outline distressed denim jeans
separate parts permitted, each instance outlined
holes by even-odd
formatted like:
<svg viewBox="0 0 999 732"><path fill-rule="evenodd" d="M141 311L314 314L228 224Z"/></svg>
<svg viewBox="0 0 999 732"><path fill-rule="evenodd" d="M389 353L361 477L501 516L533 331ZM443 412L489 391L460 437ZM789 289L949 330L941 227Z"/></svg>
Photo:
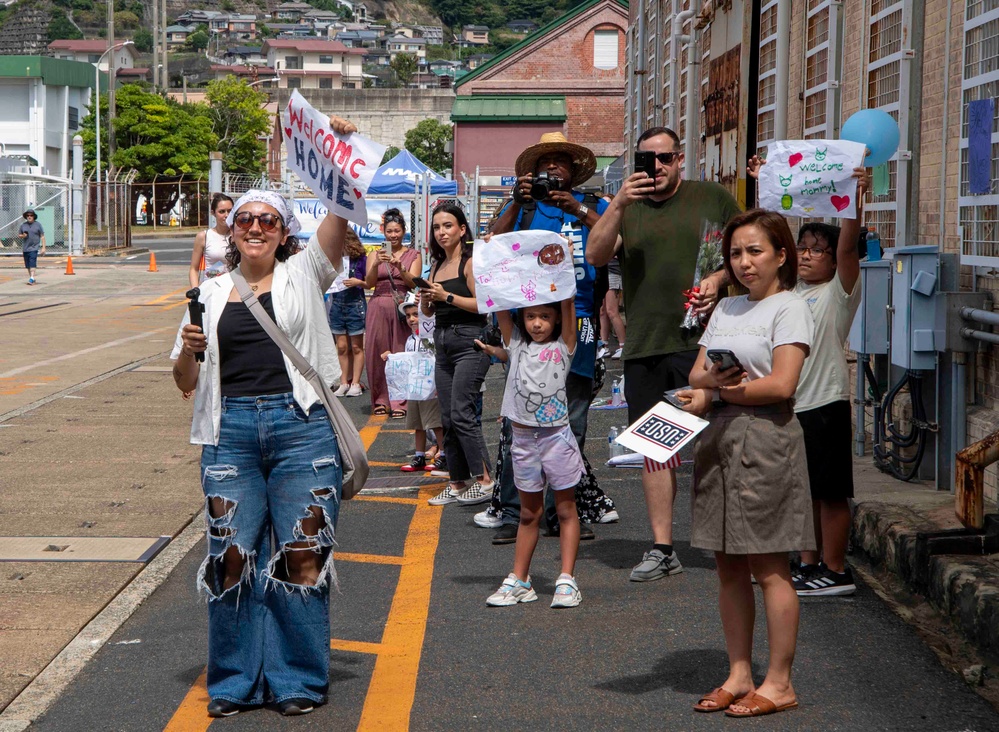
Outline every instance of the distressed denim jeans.
<svg viewBox="0 0 999 732"><path fill-rule="evenodd" d="M223 397L219 446L204 446L201 463L202 485L206 498L208 554L198 573L198 587L208 596L209 627L208 696L241 704L258 704L300 697L325 703L329 680L329 585L335 581L332 549L341 493L342 471L336 438L323 407L318 405L306 416L289 393L256 397ZM291 552L313 552L319 556L321 569L316 585L294 584L289 577ZM227 560L233 577L232 562L242 560L238 583L224 587Z"/></svg>

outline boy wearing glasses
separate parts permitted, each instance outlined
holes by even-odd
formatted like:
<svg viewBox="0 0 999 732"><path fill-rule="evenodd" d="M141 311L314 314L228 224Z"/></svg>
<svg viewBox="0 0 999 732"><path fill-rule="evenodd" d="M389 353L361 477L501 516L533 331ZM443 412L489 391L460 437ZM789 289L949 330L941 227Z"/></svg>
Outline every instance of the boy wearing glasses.
<svg viewBox="0 0 999 732"><path fill-rule="evenodd" d="M702 238L715 236L741 208L725 187L713 182L682 180L681 167L684 159L678 136L664 126L646 130L638 139L638 150L656 154L655 178L639 171L628 177L590 234L586 258L593 266L604 266L619 251L625 302L628 308L628 336L623 355L628 419L633 423L660 400L664 391L685 386L698 352L698 333L682 331L684 291L691 287ZM631 581L650 581L683 571L672 545L672 522L677 460L661 463L645 460L642 479L654 544L630 574ZM702 280L694 305L698 313L707 313L716 302L724 271Z"/></svg>

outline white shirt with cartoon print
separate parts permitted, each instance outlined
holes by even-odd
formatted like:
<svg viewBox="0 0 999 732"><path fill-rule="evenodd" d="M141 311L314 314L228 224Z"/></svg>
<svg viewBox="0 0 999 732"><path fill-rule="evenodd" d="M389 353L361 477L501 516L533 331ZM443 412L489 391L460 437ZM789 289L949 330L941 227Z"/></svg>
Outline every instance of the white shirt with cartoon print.
<svg viewBox="0 0 999 732"><path fill-rule="evenodd" d="M508 356L508 374L501 411L501 415L522 426L553 427L568 425L568 400L566 390L566 382L573 356L561 338L543 343L524 341L518 328L514 327L507 350Z"/></svg>

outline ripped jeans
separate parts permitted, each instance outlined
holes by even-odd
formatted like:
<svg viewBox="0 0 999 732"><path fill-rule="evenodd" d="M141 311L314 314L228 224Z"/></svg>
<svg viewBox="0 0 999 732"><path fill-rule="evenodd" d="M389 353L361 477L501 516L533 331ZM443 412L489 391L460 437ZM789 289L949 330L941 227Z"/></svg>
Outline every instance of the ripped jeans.
<svg viewBox="0 0 999 732"><path fill-rule="evenodd" d="M330 621L329 616L330 584L335 582L332 549L341 493L342 471L337 441L322 405L316 405L306 416L289 393L256 397L223 397L219 446L204 445L201 463L202 485L207 500L208 554L198 573L198 588L208 596L209 625L208 696L242 704L258 704L302 697L325 703L329 680Z"/></svg>

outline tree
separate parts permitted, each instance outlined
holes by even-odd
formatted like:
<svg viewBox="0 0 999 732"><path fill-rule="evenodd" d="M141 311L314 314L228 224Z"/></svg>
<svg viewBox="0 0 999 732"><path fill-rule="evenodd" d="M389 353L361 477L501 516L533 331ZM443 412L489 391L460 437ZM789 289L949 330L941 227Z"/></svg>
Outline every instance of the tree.
<svg viewBox="0 0 999 732"><path fill-rule="evenodd" d="M83 38L83 34L73 23L61 9L53 9L50 22L47 28L47 32L49 40L74 40Z"/></svg>
<svg viewBox="0 0 999 732"><path fill-rule="evenodd" d="M246 82L233 76L227 76L222 79L208 83L206 98L208 103L206 113L211 122L211 128L218 141L218 150L223 152L223 167L229 172L256 174L264 171L266 144L259 139L270 131L270 116L263 108L268 99L267 93L248 86Z"/></svg>
<svg viewBox="0 0 999 732"><path fill-rule="evenodd" d="M188 36L186 40L186 44L191 50L198 51L206 49L209 43L209 36L205 31L198 30Z"/></svg>
<svg viewBox="0 0 999 732"><path fill-rule="evenodd" d="M392 159L402 151L396 146L388 146L379 165L385 165L388 161Z"/></svg>
<svg viewBox="0 0 999 732"><path fill-rule="evenodd" d="M409 84L418 67L418 61L415 55L403 53L399 53L391 60L390 65L397 77L400 83L405 86Z"/></svg>
<svg viewBox="0 0 999 732"><path fill-rule="evenodd" d="M442 123L431 118L422 120L415 128L408 131L405 136L405 145L407 149L434 171L442 173L452 168L452 155L445 150L445 145L453 139L453 129L452 125Z"/></svg>
<svg viewBox="0 0 999 732"><path fill-rule="evenodd" d="M134 35L133 41L136 50L142 53L151 53L153 48L153 37L151 31L144 27L138 29Z"/></svg>

